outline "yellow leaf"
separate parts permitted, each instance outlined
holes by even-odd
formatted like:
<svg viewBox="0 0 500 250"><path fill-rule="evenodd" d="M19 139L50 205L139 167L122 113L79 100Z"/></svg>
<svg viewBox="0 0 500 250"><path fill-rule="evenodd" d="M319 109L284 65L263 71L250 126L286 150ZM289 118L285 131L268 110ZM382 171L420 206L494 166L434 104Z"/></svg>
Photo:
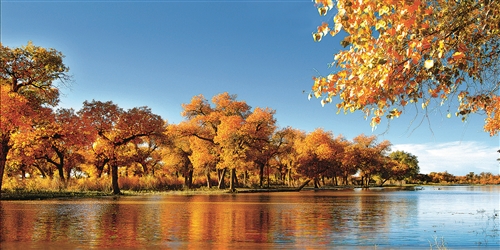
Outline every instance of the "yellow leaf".
<svg viewBox="0 0 500 250"><path fill-rule="evenodd" d="M334 25L335 29L336 34L337 33L341 30L342 26L342 24L340 23L335 23L335 27Z"/></svg>
<svg viewBox="0 0 500 250"><path fill-rule="evenodd" d="M379 28L384 28L384 30L386 26L386 22L384 20L380 20L376 23L375 28L377 30L381 29Z"/></svg>
<svg viewBox="0 0 500 250"><path fill-rule="evenodd" d="M316 43L317 42L321 41L323 35L321 34L323 33L313 33L313 39Z"/></svg>
<svg viewBox="0 0 500 250"><path fill-rule="evenodd" d="M455 52L452 56L454 60L459 60L463 58L464 56L465 58L465 56L463 52Z"/></svg>
<svg viewBox="0 0 500 250"><path fill-rule="evenodd" d="M434 65L434 61L432 60L426 60L424 63L424 67L427 69L429 69L433 67Z"/></svg>
<svg viewBox="0 0 500 250"><path fill-rule="evenodd" d="M390 10L388 6L384 6L380 9L379 10L379 15L381 16L385 14L387 14L391 11Z"/></svg>
<svg viewBox="0 0 500 250"><path fill-rule="evenodd" d="M422 103L422 109L424 109L428 106L429 102L429 100L427 100L427 101Z"/></svg>
<svg viewBox="0 0 500 250"><path fill-rule="evenodd" d="M320 15L321 16L325 16L327 14L328 10L328 8L324 6L319 8L318 7L318 11Z"/></svg>

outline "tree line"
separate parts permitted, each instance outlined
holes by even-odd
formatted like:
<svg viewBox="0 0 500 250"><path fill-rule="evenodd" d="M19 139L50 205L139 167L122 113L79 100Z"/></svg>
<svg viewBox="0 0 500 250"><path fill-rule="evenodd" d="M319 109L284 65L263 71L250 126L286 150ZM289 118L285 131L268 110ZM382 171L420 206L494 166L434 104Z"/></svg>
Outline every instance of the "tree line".
<svg viewBox="0 0 500 250"><path fill-rule="evenodd" d="M5 172L8 177L58 178L64 186L73 179L110 177L113 193L120 194L119 177L134 176L159 178L169 176L184 177L184 187L191 188L195 178L209 187L216 186L233 190L240 186L255 186L262 187L271 182L282 185L294 186L304 180L312 180L315 188L329 179L333 185L346 185L351 184L368 185L376 176L381 185L389 180L401 180L415 177L419 171L417 157L409 153L400 151L390 153L390 141L377 142L376 136L359 135L351 141L340 135L334 136L332 132L319 129L309 133L290 127L278 128L275 117L275 110L268 108L252 108L244 101L238 100L236 95L224 93L213 96L209 102L203 95L194 96L189 103L182 104L184 120L178 124L170 124L154 113L147 107L137 107L125 110L111 101L85 101L81 110L57 108L60 87L70 80L69 69L63 62L63 54L57 50L38 47L30 42L26 45L15 49L1 45L0 174L0 188ZM353 177L357 173L359 181Z"/></svg>

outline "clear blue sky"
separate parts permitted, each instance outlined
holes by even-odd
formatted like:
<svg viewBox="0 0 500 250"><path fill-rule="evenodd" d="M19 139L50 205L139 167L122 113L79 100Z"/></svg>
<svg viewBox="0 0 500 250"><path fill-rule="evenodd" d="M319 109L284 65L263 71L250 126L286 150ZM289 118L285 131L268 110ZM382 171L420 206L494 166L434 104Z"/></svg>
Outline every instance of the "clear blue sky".
<svg viewBox="0 0 500 250"><path fill-rule="evenodd" d="M423 113L415 120L416 111L409 107L403 117L392 121L388 129L385 123L373 131L361 113L337 115L334 105L321 106L317 99L306 100L313 82L311 77L330 73L328 66L339 47L340 37L328 37L319 43L314 43L311 34L321 22L331 20L332 16L320 17L311 0L265 1L224 0L202 1L172 1L168 0L146 1L135 0L113 1L1 0L1 41L5 46L19 47L31 40L35 45L54 48L62 52L73 76L71 87L62 89L61 106L79 110L85 100L113 101L123 108L147 106L172 124L183 120L180 115L182 103L188 103L193 96L202 94L208 99L221 92L230 92L253 107L270 107L277 111L276 117L280 127L290 126L307 131L320 127L351 139L360 134L377 135L380 140L389 140L394 144L393 149L402 149L419 156L421 172L446 171L456 175L464 175L470 171L499 173L498 155L499 137L491 137L482 130L484 116L476 115L463 124L459 118L446 119L446 111L429 113L430 121L426 120L419 126Z"/></svg>

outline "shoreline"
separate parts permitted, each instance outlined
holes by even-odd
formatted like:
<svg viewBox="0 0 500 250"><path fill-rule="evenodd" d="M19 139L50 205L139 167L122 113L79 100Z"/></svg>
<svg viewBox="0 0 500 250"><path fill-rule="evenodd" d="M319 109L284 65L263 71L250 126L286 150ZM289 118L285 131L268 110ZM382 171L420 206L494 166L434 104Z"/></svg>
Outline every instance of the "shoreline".
<svg viewBox="0 0 500 250"><path fill-rule="evenodd" d="M284 192L300 192L299 188L278 187L274 188L240 188L231 193L228 189L211 189L207 190L202 188L187 190L155 191L135 191L123 190L121 195L116 195L111 193L99 191L39 191L35 192L17 191L6 191L2 190L0 197L0 201L19 200L40 200L63 199L97 198L114 197L140 196L155 195L225 195L230 194L234 195L238 194ZM496 185L460 184L440 184L424 185L408 184L401 186L372 186L368 187L354 186L330 186L318 188L308 187L304 187L302 191L335 191L352 190L361 188L374 189L398 189L416 191L424 189L426 187L449 186L498 186Z"/></svg>

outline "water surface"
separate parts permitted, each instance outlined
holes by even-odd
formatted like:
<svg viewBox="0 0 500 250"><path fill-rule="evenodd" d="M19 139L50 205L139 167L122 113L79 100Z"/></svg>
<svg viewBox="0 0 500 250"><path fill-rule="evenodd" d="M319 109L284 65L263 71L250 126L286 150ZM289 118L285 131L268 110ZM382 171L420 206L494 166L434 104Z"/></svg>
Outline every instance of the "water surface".
<svg viewBox="0 0 500 250"><path fill-rule="evenodd" d="M80 199L65 199L34 201L0 201L0 249L39 248L76 248L80 249L125 248L175 249L182 248L249 248L288 249L343 248L390 249L411 248L436 249L443 244L450 249L467 248L500 249L499 223L500 202L499 198L500 186L461 187L427 187L423 190L409 191L390 189L359 189L339 191L309 191L281 193L198 195L185 196L177 195L152 195L132 197Z"/></svg>

